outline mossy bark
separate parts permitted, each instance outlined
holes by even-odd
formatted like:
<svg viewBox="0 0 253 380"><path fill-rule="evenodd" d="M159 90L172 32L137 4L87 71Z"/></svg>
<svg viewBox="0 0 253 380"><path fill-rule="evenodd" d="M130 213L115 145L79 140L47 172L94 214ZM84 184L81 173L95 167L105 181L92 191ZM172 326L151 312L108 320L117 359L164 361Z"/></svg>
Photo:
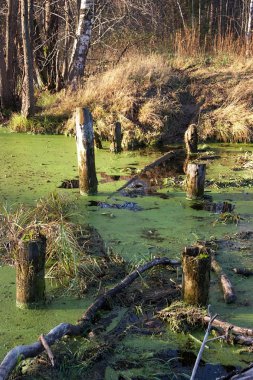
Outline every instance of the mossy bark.
<svg viewBox="0 0 253 380"><path fill-rule="evenodd" d="M186 188L187 198L192 199L199 199L203 198L204 194L205 177L206 169L206 165L204 164L189 163L187 166L186 181Z"/></svg>
<svg viewBox="0 0 253 380"><path fill-rule="evenodd" d="M202 306L206 305L208 301L210 281L211 260L211 256L209 250L204 247L200 246L194 247L186 247L183 253L182 267L183 271L183 281L182 285L183 299L187 304Z"/></svg>
<svg viewBox="0 0 253 380"><path fill-rule="evenodd" d="M91 114L88 109L77 108L76 113L76 136L77 152L78 160L79 182L80 195L89 195L97 193L97 187L98 183L96 175L95 161L94 146L94 138L93 123Z"/></svg>
<svg viewBox="0 0 253 380"><path fill-rule="evenodd" d="M31 308L44 302L45 298L45 267L46 245L46 239L44 236L40 235L36 240L20 241L16 261L16 305L20 308Z"/></svg>

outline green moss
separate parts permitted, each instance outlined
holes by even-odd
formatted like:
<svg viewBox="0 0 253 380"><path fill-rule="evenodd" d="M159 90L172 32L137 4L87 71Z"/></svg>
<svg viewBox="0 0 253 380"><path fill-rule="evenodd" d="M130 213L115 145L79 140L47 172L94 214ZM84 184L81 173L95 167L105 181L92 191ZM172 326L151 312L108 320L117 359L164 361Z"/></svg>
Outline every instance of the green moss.
<svg viewBox="0 0 253 380"><path fill-rule="evenodd" d="M39 335L43 333L47 333L55 326L63 322L75 323L92 301L88 298L82 299L75 299L69 296L54 297L54 293L49 281L47 283L47 298L52 301L46 303L43 307L41 306L32 310L21 310L16 308L15 293L15 270L11 267L0 267L0 303L1 301L0 316L1 321L0 328L0 361L7 352L15 346L21 344L28 344L37 341Z"/></svg>
<svg viewBox="0 0 253 380"><path fill-rule="evenodd" d="M96 164L99 181L99 195L91 197L80 197L77 189L57 189L63 180L76 178L77 172L75 139L59 136L38 136L8 133L3 129L0 133L0 147L3 163L0 167L0 196L3 202L10 204L16 203L35 204L38 199L54 191L69 195L70 199L74 201L76 206L72 213L72 220L87 223L96 227L104 239L108 248L121 255L132 264L141 263L155 257L164 255L173 258L179 258L185 246L194 244L198 240L208 240L212 237L220 237L240 231L253 229L252 197L253 189L249 187L231 187L221 188L213 186L207 187L208 194L212 195L214 202L221 202L230 199L236 206L236 211L242 218L239 224L226 224L212 225L218 216L206 211L193 210L190 206L190 202L185 199L185 193L179 188L175 189L170 179L161 191L168 195L169 199L162 199L157 196L127 199L113 193L126 182L126 178L110 182L102 182L102 174L131 176L129 168L139 169L161 155L158 151L124 152L118 155L110 154L106 143L106 149L96 152ZM78 301L68 298L57 299L44 309L29 311L16 311L15 302L14 271L10 268L4 268L0 275L2 294L0 316L8 309L8 314L0 328L1 340L6 343L6 347L2 347L2 352L6 352L16 344L33 342L41 332L46 332L56 324L65 321L76 321L91 301L87 300ZM245 306L253 303L253 277L243 280L231 272L232 267L240 266L251 267L252 251L236 250L231 251L229 247L219 252L219 259L225 272L229 274L239 296L236 307L224 304L219 285L214 274L211 282L210 301L214 312L218 312L222 318L239 325L252 326L253 318L250 306ZM235 164L235 158L245 151L253 151L253 145L232 145L226 146L210 145L211 150L222 157L207 165L207 180L219 181L227 183L232 180L252 178L252 170L232 171ZM144 210L139 212L133 212L126 210L113 210L114 218L107 217L103 208L88 205L90 200L101 201L109 203L131 201L137 202ZM236 362L236 348L226 348L226 357L222 357L217 343L211 353L208 351L206 358L213 361ZM149 337L141 339L142 344L158 347L180 347L180 339L188 340L187 336L183 338L158 340ZM149 239L143 234L143 230L159 231L159 241ZM40 321L36 327L35 318ZM134 343L129 339L129 346ZM3 287L6 281L7 288ZM200 337L204 334L201 330ZM229 355L233 350L233 356Z"/></svg>

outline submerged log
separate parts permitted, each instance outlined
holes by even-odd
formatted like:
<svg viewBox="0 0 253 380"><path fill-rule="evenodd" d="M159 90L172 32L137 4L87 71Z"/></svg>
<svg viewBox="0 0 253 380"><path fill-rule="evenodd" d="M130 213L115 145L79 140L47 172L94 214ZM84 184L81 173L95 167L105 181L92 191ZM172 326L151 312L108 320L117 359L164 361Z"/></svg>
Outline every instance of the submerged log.
<svg viewBox="0 0 253 380"><path fill-rule="evenodd" d="M94 146L94 140L93 123L91 114L87 108L76 108L76 135L77 153L78 159L79 181L79 187L81 195L88 195L97 193L97 187L98 183L96 175L95 163Z"/></svg>
<svg viewBox="0 0 253 380"><path fill-rule="evenodd" d="M183 268L183 284L182 282L183 300L188 304L204 306L207 305L209 293L210 279L211 262L211 258L210 251L206 247L202 246L198 246L194 247L186 247L183 253L182 270Z"/></svg>
<svg viewBox="0 0 253 380"><path fill-rule="evenodd" d="M253 378L253 364L251 364L251 365L241 371L234 371L229 375L224 378L224 377L217 379L220 380L252 380Z"/></svg>
<svg viewBox="0 0 253 380"><path fill-rule="evenodd" d="M152 169L160 165L169 161L170 161L170 159L174 157L176 153L174 151L170 151L172 152L169 152L160 157L148 165L143 168L140 173L134 176L121 187L116 191L118 192L128 187L137 180L138 180L140 176L150 169Z"/></svg>
<svg viewBox="0 0 253 380"><path fill-rule="evenodd" d="M251 276L253 275L253 271L245 268L233 268L234 273L241 275L247 276Z"/></svg>
<svg viewBox="0 0 253 380"><path fill-rule="evenodd" d="M216 319L212 322L212 326L222 330L223 333L227 332L225 331L229 331L233 334L237 336L239 335L240 336L253 337L253 329L246 328L237 326L229 323L228 322L217 319ZM209 323L210 319L210 317L209 316L205 316L203 319L204 324L205 323Z"/></svg>
<svg viewBox="0 0 253 380"><path fill-rule="evenodd" d="M197 128L196 124L191 124L186 131L184 137L185 144L186 146L187 155L194 154L192 153L197 153L198 147L198 135Z"/></svg>
<svg viewBox="0 0 253 380"><path fill-rule="evenodd" d="M222 269L218 262L216 261L214 257L212 257L211 265L212 269L217 275L219 277L223 292L224 296L224 299L226 303L231 303L235 302L236 298L236 295L233 287L229 279Z"/></svg>
<svg viewBox="0 0 253 380"><path fill-rule="evenodd" d="M46 244L46 238L41 235L34 240L27 240L29 241L22 240L19 244L16 260L16 306L20 308L32 308L45 301L45 266Z"/></svg>
<svg viewBox="0 0 253 380"><path fill-rule="evenodd" d="M199 199L203 198L204 194L205 175L206 171L206 166L205 164L201 164L189 163L187 167L186 180L186 188L187 198L192 199Z"/></svg>
<svg viewBox="0 0 253 380"><path fill-rule="evenodd" d="M116 122L112 130L112 144L111 142L110 148L111 152L118 153L119 153L122 151L122 147L121 145L122 141L122 137L121 126L120 122Z"/></svg>
<svg viewBox="0 0 253 380"><path fill-rule="evenodd" d="M66 323L62 323L51 330L44 338L49 347L52 345L58 340L66 335L71 336L86 335L96 314L106 303L106 302L117 294L125 289L133 283L136 279L140 278L140 274L158 265L180 266L180 262L176 260L172 260L165 258L157 258L139 267L126 277L117 285L100 296L86 311L76 325ZM32 358L40 354L45 349L42 343L39 341L29 345L24 345L18 346L9 351L0 365L0 380L7 380L17 363L22 359Z"/></svg>

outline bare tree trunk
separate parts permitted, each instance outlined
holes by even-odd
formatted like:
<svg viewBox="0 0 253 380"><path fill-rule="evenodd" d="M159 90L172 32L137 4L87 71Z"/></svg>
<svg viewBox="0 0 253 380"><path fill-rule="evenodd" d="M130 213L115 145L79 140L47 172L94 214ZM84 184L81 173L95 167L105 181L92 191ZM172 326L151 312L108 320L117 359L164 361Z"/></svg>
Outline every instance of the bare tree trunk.
<svg viewBox="0 0 253 380"><path fill-rule="evenodd" d="M94 0L82 0L80 7L80 14L75 43L74 43L70 65L69 79L73 86L75 88L79 79L83 76L88 52L90 44L91 36L92 26L94 15Z"/></svg>
<svg viewBox="0 0 253 380"><path fill-rule="evenodd" d="M1 108L8 108L10 103L10 96L9 98L10 93L9 93L7 77L6 70L6 65L4 57L3 44L3 39L1 35L0 36L0 90L1 104Z"/></svg>
<svg viewBox="0 0 253 380"><path fill-rule="evenodd" d="M65 27L64 46L64 51L62 73L62 77L64 81L67 79L69 64L69 57L70 31L70 10L69 1L67 0L65 0L64 10L65 16Z"/></svg>
<svg viewBox="0 0 253 380"><path fill-rule="evenodd" d="M17 31L17 24L18 4L18 0L8 0L8 11L6 19L6 71L8 87L8 98L6 106L12 109L15 102L15 84L16 70L15 65L17 64L16 51L15 39Z"/></svg>
<svg viewBox="0 0 253 380"><path fill-rule="evenodd" d="M35 104L34 94L33 77L33 54L31 46L30 35L28 5L28 0L21 0L21 17L22 37L24 56L24 79L22 95L22 106L21 113L26 117L32 116L34 114Z"/></svg>
<svg viewBox="0 0 253 380"><path fill-rule="evenodd" d="M248 21L246 37L246 56L249 57L250 53L250 44L252 32L251 31L252 27L253 11L253 0L250 0L250 4L248 17Z"/></svg>

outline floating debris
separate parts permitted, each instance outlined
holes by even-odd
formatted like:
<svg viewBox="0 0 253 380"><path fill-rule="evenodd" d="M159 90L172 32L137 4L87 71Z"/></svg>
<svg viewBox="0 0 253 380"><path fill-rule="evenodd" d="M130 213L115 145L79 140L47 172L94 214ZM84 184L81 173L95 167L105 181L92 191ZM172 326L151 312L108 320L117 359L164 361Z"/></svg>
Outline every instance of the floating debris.
<svg viewBox="0 0 253 380"><path fill-rule="evenodd" d="M100 207L104 209L110 208L117 209L126 209L132 211L141 211L144 209L137 204L138 203L132 202L125 202L120 204L112 203L112 204L104 202L96 201L89 201L89 206L95 206Z"/></svg>
<svg viewBox="0 0 253 380"><path fill-rule="evenodd" d="M230 213L234 210L235 206L235 205L225 201L226 202L220 202L216 203L207 201L202 202L198 201L196 203L196 201L192 203L190 207L193 209L198 210L203 210L211 212L217 214Z"/></svg>
<svg viewBox="0 0 253 380"><path fill-rule="evenodd" d="M62 188L69 189L79 188L79 180L77 179L73 179L69 180L68 179L64 180L58 188Z"/></svg>

